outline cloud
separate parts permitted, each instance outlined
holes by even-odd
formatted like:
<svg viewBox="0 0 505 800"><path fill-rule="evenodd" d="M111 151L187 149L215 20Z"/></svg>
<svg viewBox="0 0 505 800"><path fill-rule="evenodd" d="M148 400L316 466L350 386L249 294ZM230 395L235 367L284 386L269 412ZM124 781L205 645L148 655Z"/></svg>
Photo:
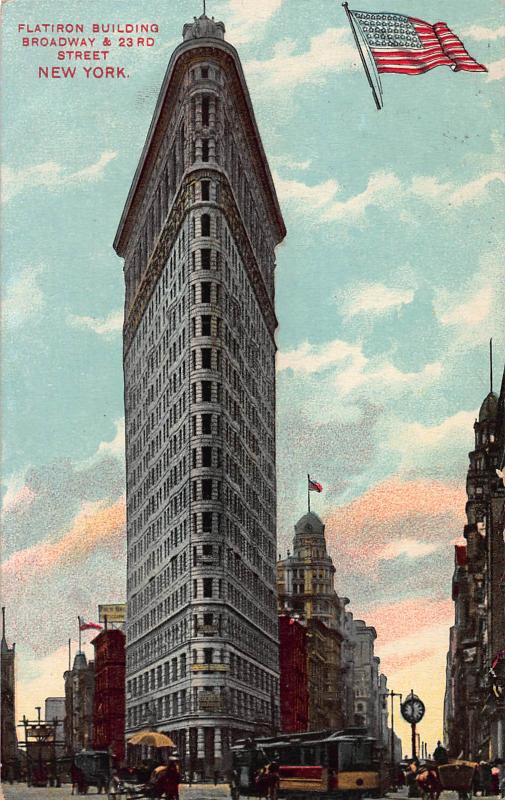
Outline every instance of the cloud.
<svg viewBox="0 0 505 800"><path fill-rule="evenodd" d="M125 481L124 472L124 420L116 420L112 441L101 442L95 452L80 464L67 460L56 460L48 464L25 469L9 477L5 477L2 482L4 489L2 539L4 558L36 542L51 541L66 530L75 516L85 504L103 503L112 505L124 492Z"/></svg>
<svg viewBox="0 0 505 800"><path fill-rule="evenodd" d="M410 559L415 559L422 558L433 553L438 547L438 543L431 543L421 542L411 538L405 538L394 542L390 542L381 554L380 558L387 561L396 559L401 556L405 556Z"/></svg>
<svg viewBox="0 0 505 800"><path fill-rule="evenodd" d="M312 345L305 341L292 351L279 351L277 357L277 368L279 372L288 369L294 372L307 374L318 373L326 369L332 368L349 358L354 362L364 365L366 361L360 345L353 345L341 340L335 340L319 345Z"/></svg>
<svg viewBox="0 0 505 800"><path fill-rule="evenodd" d="M82 183L94 182L102 178L106 167L118 154L113 151L104 151L97 161L75 172L66 172L63 166L55 162L46 162L36 165L14 169L6 165L2 169L3 178L2 183L2 202L7 202L17 195L26 190L39 186L52 190Z"/></svg>
<svg viewBox="0 0 505 800"><path fill-rule="evenodd" d="M228 6L223 15L226 19L226 38L236 45L249 42L262 35L266 25L282 6L284 0L228 0Z"/></svg>
<svg viewBox="0 0 505 800"><path fill-rule="evenodd" d="M27 485L22 485L19 489L15 490L8 489L2 501L2 509L3 513L15 514L22 513L31 505L36 495Z"/></svg>
<svg viewBox="0 0 505 800"><path fill-rule="evenodd" d="M486 82L491 82L496 80L500 80L505 77L505 59L503 59L498 61L490 63L487 68L488 68L488 72Z"/></svg>
<svg viewBox="0 0 505 800"><path fill-rule="evenodd" d="M381 648L388 644L394 644L397 649L399 640L410 639L414 632L416 641L413 648L409 640L409 650L415 649L415 645L423 647L423 629L431 627L435 624L446 624L446 634L453 619L454 613L454 604L450 598L432 598L425 595L393 602L380 604L366 608L367 622L376 629Z"/></svg>
<svg viewBox="0 0 505 800"><path fill-rule="evenodd" d="M505 309L500 293L496 288L502 284L503 261L502 252L499 246L496 250L485 252L480 256L478 269L472 272L467 280L457 287L435 287L434 292L433 307L436 318L442 326L451 329L451 349L453 353L472 346L479 346L492 337L501 338L505 323Z"/></svg>
<svg viewBox="0 0 505 800"><path fill-rule="evenodd" d="M480 325L488 316L491 309L493 297L493 291L491 286L484 286L465 301L450 305L450 292L438 292L437 303L438 308L437 315L440 322L443 326L471 326Z"/></svg>
<svg viewBox="0 0 505 800"><path fill-rule="evenodd" d="M390 420L388 433L384 430L388 448L401 454L401 461L397 468L398 472L405 477L420 474L433 477L445 477L449 474L455 478L463 479L467 461L467 453L472 444L473 426L477 413L475 409L474 411L460 411L435 425L424 425L418 422L405 422L397 418Z"/></svg>
<svg viewBox="0 0 505 800"><path fill-rule="evenodd" d="M390 288L381 283L370 283L368 284L357 284L344 291L337 297L339 309L345 318L351 318L359 315L376 316L382 316L411 303L414 298L414 289Z"/></svg>
<svg viewBox="0 0 505 800"><path fill-rule="evenodd" d="M287 168L286 169L303 171L308 170L312 163L312 159L308 159L304 161L297 161L289 156L285 155L281 155L277 156L272 156L269 161L274 165ZM277 178L281 181L283 179Z"/></svg>
<svg viewBox="0 0 505 800"><path fill-rule="evenodd" d="M44 296L38 280L42 270L41 266L30 266L24 268L21 273L6 286L4 298L1 305L3 320L6 326L14 328L22 325L29 320L38 316L45 306Z"/></svg>
<svg viewBox="0 0 505 800"><path fill-rule="evenodd" d="M290 90L301 84L323 84L332 73L356 69L358 57L348 28L329 28L320 34L311 37L308 49L301 53L297 52L297 43L291 39L285 39L275 44L273 56L269 59L248 61L244 66L249 79L254 81L265 90L279 89Z"/></svg>
<svg viewBox="0 0 505 800"><path fill-rule="evenodd" d="M124 317L123 310L116 311L118 312L113 312L103 319L89 316L82 316L71 314L67 315L67 320L70 325L78 328L90 330L99 335L109 336L122 331Z"/></svg>
<svg viewBox="0 0 505 800"><path fill-rule="evenodd" d="M396 477L391 477L377 484L360 496L346 504L333 508L326 521L326 533L328 543L343 575L348 570L350 574L366 575L373 580L377 579L377 569L385 551L395 543L407 540L449 547L452 539L459 533L465 521L464 511L466 499L464 487L459 484L426 479L406 480Z"/></svg>
<svg viewBox="0 0 505 800"><path fill-rule="evenodd" d="M375 395L378 388L386 388L391 394L414 387L417 391L438 379L442 372L442 363L436 362L426 364L419 372L403 372L383 356L371 358L366 357L360 344L351 344L338 339L315 346L305 341L292 351L279 352L277 363L278 371L289 370L301 374L312 374L331 369L335 369L334 385L343 396L358 390L366 392L366 388L372 388Z"/></svg>
<svg viewBox="0 0 505 800"><path fill-rule="evenodd" d="M70 529L54 541L44 541L16 552L6 559L2 565L3 580L7 590L19 592L24 585L34 579L43 580L51 573L56 572L63 567L78 563L82 559L88 556L99 547L114 545L124 537L125 517L125 502L123 497L110 506L105 506L103 502L85 504L74 520Z"/></svg>
<svg viewBox="0 0 505 800"><path fill-rule="evenodd" d="M472 25L463 31L463 37L468 37L480 41L486 41L484 40L493 41L505 37L505 26L499 26L494 29L477 25Z"/></svg>
<svg viewBox="0 0 505 800"><path fill-rule="evenodd" d="M395 206L401 206L404 217L407 212L404 205L407 200L420 200L442 211L457 208L467 204L480 202L486 199L491 186L505 183L505 173L495 169L465 183L442 182L435 176L415 176L408 182L402 182L398 176L391 172L379 171L371 174L364 190L343 200L338 197L343 188L332 178L317 184L309 185L297 180L286 179L274 173L274 180L280 200L288 205L291 210L316 224L336 221L346 224L362 224L366 218L366 212L371 208L389 209Z"/></svg>
<svg viewBox="0 0 505 800"><path fill-rule="evenodd" d="M116 432L114 438L110 441L104 441L99 444L96 455L97 458L111 455L123 461L125 452L125 420L124 417L115 421Z"/></svg>
<svg viewBox="0 0 505 800"><path fill-rule="evenodd" d="M476 201L484 197L489 186L496 182L505 184L505 173L500 171L493 171L484 174L464 184L457 185L451 182L443 183L434 177L413 177L410 191L413 196L447 206L458 207Z"/></svg>

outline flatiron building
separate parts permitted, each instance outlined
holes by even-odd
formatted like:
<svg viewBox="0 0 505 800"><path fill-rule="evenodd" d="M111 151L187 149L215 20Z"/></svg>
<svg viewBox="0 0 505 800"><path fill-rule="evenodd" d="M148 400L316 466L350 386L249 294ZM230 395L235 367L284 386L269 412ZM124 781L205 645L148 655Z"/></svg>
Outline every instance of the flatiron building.
<svg viewBox="0 0 505 800"><path fill-rule="evenodd" d="M229 746L238 737L268 733L278 725L278 645L275 570L276 546L274 249L285 236L285 228L237 51L224 40L224 25L204 15L183 27L183 40L170 59L152 121L115 238L114 249L124 260L125 296L124 346L127 488L127 735L147 727L168 733L177 744L186 769L211 772L227 767Z"/></svg>

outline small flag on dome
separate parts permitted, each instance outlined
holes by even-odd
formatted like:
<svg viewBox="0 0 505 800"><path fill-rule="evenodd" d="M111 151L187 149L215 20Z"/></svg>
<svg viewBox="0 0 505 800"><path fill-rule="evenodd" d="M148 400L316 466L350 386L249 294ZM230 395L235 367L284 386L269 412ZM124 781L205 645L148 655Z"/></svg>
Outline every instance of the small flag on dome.
<svg viewBox="0 0 505 800"><path fill-rule="evenodd" d="M86 622L83 617L79 617L79 631L83 631L91 629L96 630L102 630L103 626L97 623L91 622Z"/></svg>
<svg viewBox="0 0 505 800"><path fill-rule="evenodd" d="M313 481L308 475L308 490L310 491L314 491L320 493L324 490L322 486L319 482L315 481Z"/></svg>

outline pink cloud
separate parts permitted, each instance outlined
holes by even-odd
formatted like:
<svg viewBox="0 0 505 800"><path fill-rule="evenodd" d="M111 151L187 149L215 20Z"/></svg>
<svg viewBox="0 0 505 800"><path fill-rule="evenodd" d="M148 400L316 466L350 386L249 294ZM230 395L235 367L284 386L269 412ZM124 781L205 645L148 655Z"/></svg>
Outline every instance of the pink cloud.
<svg viewBox="0 0 505 800"><path fill-rule="evenodd" d="M454 605L451 599L437 599L422 597L417 597L405 600L369 607L366 611L366 619L368 624L373 626L377 631L379 646L416 634L421 641L427 629L439 624L446 624L448 629L453 622Z"/></svg>
<svg viewBox="0 0 505 800"><path fill-rule="evenodd" d="M410 540L414 543L449 543L460 531L465 522L464 510L466 499L464 488L456 484L432 480L403 481L397 478L391 478L373 487L364 494L351 502L334 510L326 521L326 533L329 546L346 568L352 563L352 570L373 576L377 566L393 541Z"/></svg>
<svg viewBox="0 0 505 800"><path fill-rule="evenodd" d="M125 502L123 497L111 505L106 507L101 503L88 504L75 518L70 529L55 541L45 541L15 553L2 564L2 573L7 584L13 590L30 581L35 574L38 578L65 566L75 564L103 546L113 547L121 544L124 538L125 514Z"/></svg>
<svg viewBox="0 0 505 800"><path fill-rule="evenodd" d="M7 490L3 503L3 513L23 513L31 504L37 495L27 485L23 485L18 490L11 492Z"/></svg>

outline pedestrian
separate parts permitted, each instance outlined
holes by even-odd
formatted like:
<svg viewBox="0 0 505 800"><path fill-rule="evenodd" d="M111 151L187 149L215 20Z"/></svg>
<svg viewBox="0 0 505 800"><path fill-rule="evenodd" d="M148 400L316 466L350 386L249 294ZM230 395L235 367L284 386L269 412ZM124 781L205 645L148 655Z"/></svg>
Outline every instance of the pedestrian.
<svg viewBox="0 0 505 800"><path fill-rule="evenodd" d="M70 773L71 773L71 780L72 786L71 795L77 794L79 791L80 773L80 769L72 762Z"/></svg>
<svg viewBox="0 0 505 800"><path fill-rule="evenodd" d="M433 757L437 765L437 766L444 765L449 763L448 754L446 748L442 745L440 740L439 740L435 749L433 753Z"/></svg>
<svg viewBox="0 0 505 800"><path fill-rule="evenodd" d="M218 782L219 774L218 770L214 770L213 776L214 778L214 786L217 786Z"/></svg>
<svg viewBox="0 0 505 800"><path fill-rule="evenodd" d="M492 770L491 765L487 762L481 760L479 767L479 774L481 787L483 796L491 796L493 791L492 784Z"/></svg>
<svg viewBox="0 0 505 800"><path fill-rule="evenodd" d="M163 777L163 784L165 795L168 800L179 800L179 796L180 772L177 761L170 756L166 770Z"/></svg>

